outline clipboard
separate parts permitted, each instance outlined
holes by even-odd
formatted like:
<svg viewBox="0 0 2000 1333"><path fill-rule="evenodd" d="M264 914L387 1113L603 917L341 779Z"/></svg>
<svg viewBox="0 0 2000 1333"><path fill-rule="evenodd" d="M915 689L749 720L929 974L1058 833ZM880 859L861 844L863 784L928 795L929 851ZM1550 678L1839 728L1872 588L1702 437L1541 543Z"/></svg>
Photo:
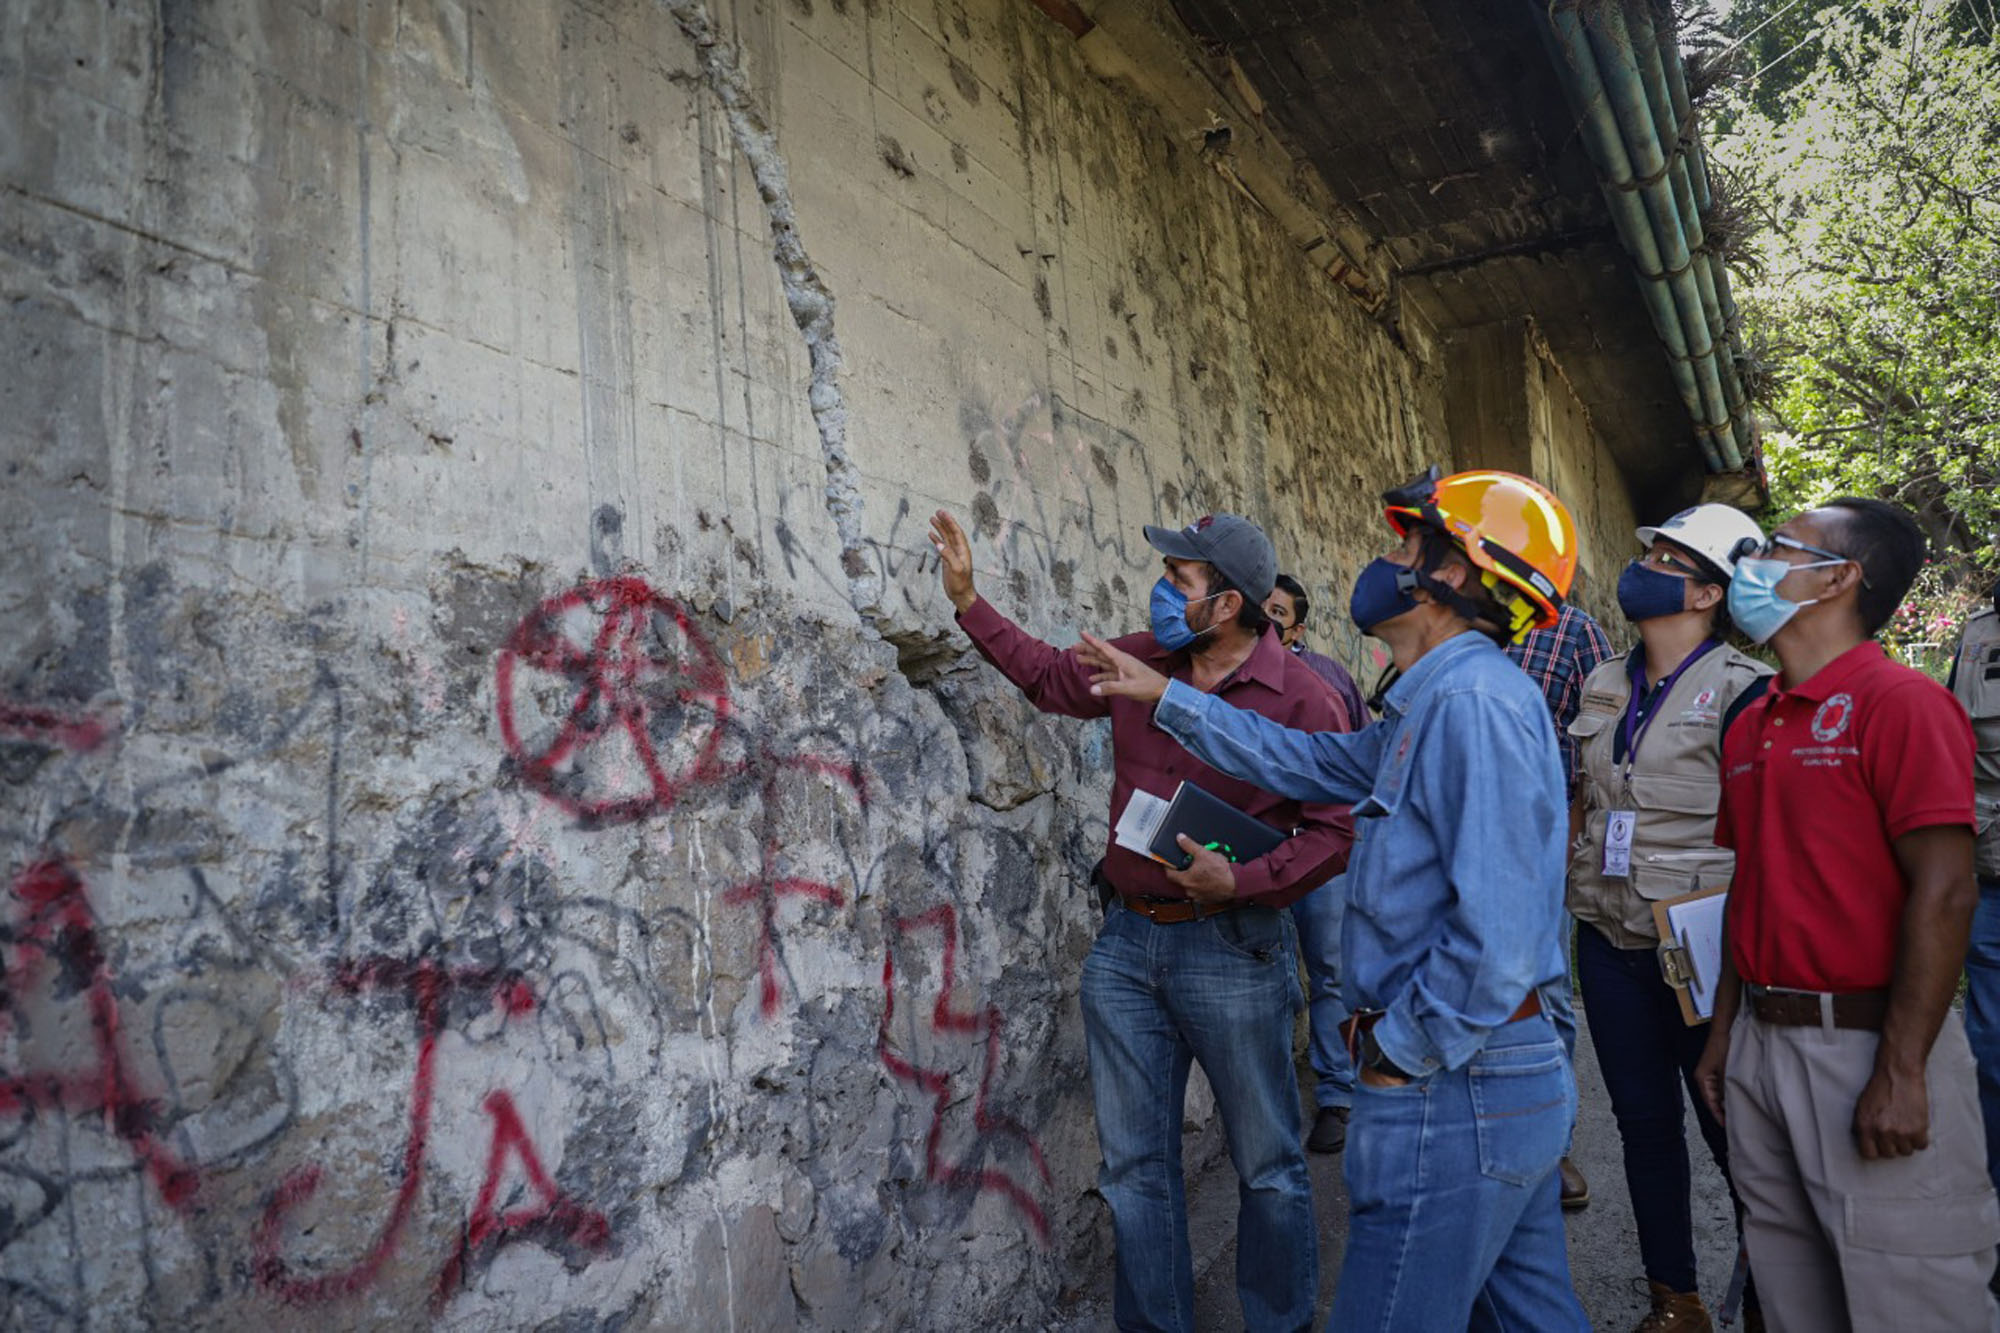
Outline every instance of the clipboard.
<svg viewBox="0 0 2000 1333"><path fill-rule="evenodd" d="M1660 940L1658 955L1663 979L1674 989L1686 1026L1697 1026L1710 1021L1713 1015L1714 991L1721 974L1723 922L1729 885L1725 884L1652 903L1651 908Z"/></svg>

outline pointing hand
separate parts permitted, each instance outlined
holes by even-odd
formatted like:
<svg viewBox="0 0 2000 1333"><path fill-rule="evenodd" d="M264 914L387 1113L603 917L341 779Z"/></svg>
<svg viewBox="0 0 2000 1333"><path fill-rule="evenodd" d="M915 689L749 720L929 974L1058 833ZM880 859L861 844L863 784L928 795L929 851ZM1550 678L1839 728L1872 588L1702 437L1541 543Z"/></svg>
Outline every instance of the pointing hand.
<svg viewBox="0 0 2000 1333"><path fill-rule="evenodd" d="M1102 697L1126 697L1145 703L1155 702L1163 695L1168 683L1168 678L1100 638L1086 633L1075 650L1080 661L1094 669L1091 688L1093 694Z"/></svg>

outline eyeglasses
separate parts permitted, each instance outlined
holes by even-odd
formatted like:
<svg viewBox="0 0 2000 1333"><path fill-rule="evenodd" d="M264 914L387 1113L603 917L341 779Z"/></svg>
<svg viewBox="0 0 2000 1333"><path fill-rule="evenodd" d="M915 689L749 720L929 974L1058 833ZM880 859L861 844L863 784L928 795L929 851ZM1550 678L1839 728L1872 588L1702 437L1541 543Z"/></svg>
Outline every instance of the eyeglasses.
<svg viewBox="0 0 2000 1333"><path fill-rule="evenodd" d="M1640 560L1641 564L1664 572L1691 579L1705 579L1704 575L1697 569L1675 558L1672 552L1657 550L1646 553Z"/></svg>
<svg viewBox="0 0 2000 1333"><path fill-rule="evenodd" d="M1818 557L1825 562L1861 564L1854 557L1799 541L1785 535L1773 534L1763 539L1745 537L1738 542L1732 552L1733 559L1754 558L1776 558L1781 549L1794 550ZM1872 589L1864 568L1861 579L1863 586Z"/></svg>

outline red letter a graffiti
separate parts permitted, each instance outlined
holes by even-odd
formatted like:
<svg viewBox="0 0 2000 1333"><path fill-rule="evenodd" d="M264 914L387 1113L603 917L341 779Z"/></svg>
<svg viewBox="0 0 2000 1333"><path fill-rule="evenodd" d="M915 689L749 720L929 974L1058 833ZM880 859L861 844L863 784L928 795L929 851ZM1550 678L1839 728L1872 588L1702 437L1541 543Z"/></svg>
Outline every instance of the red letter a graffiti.
<svg viewBox="0 0 2000 1333"><path fill-rule="evenodd" d="M494 1121L485 1175L460 1246L441 1272L432 1296L433 1312L441 1309L462 1286L472 1261L489 1255L511 1240L532 1234L542 1238L551 1231L586 1249L600 1249L609 1238L609 1223L601 1213L583 1208L561 1193L548 1175L508 1093L497 1089L486 1098L485 1108ZM510 1153L518 1160L540 1202L502 1213L495 1205Z"/></svg>

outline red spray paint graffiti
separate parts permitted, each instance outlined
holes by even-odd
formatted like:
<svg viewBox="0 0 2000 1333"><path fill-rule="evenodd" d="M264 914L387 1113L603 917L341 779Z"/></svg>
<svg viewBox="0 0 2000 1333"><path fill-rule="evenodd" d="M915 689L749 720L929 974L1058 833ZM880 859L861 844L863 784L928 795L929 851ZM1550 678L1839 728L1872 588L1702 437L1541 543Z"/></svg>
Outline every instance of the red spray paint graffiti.
<svg viewBox="0 0 2000 1333"><path fill-rule="evenodd" d="M120 1008L112 986L112 975L81 878L63 859L52 857L36 861L17 874L11 889L17 905L14 931L15 955L0 994L0 1032L11 1026L47 963L58 969L53 994L82 993L87 1007L95 1056L95 1067L15 1072L0 1068L0 1117L31 1109L101 1117L107 1130L127 1144L166 1202L176 1210L187 1211L200 1184L197 1169L179 1159L159 1137L160 1103L138 1092L125 1056Z"/></svg>
<svg viewBox="0 0 2000 1333"><path fill-rule="evenodd" d="M780 851L778 774L789 768L831 777L851 790L862 807L866 808L866 791L860 771L854 766L810 756L777 757L766 749L760 752L758 764L761 771L764 826L759 879L729 888L722 898L731 905L755 905L760 913L759 951L760 1009L766 1019L776 1015L779 998L777 971L779 947L776 917L779 899L786 896L804 897L838 907L846 902L840 887L822 881L777 875Z"/></svg>
<svg viewBox="0 0 2000 1333"><path fill-rule="evenodd" d="M626 577L593 581L545 601L513 630L496 663L496 694L503 743L529 784L579 817L597 823L628 823L672 806L689 784L716 776L716 759L730 710L729 692L720 659L680 605L654 592L642 579ZM553 736L537 746L524 742L518 678L531 671L562 678L568 698ZM584 764L593 750L608 754L619 745L629 746L638 771L620 774L613 763ZM682 656L663 640L670 625L686 646Z"/></svg>
<svg viewBox="0 0 2000 1333"><path fill-rule="evenodd" d="M931 1031L984 1037L984 1064L974 1103L974 1126L982 1137L1004 1136L1019 1141L1026 1149L1045 1187L1053 1181L1039 1142L1020 1121L992 1111L989 1105L992 1078L1000 1057L1003 1017L996 1005L969 1012L952 1008L958 935L955 909L947 903L912 917L896 919L896 933L906 938L915 930L936 929L942 938L938 988L930 1019ZM894 951L885 956L883 968L884 1010L878 1034L878 1055L895 1078L914 1084L933 1097L932 1115L925 1146L926 1176L932 1183L999 1193L1015 1206L1043 1243L1049 1239L1049 1227L1044 1210L1029 1188L1001 1169L945 1161L942 1144L946 1109L954 1096L950 1071L921 1066L891 1050L889 1036L895 1005Z"/></svg>
<svg viewBox="0 0 2000 1333"><path fill-rule="evenodd" d="M526 779L541 793L589 824L627 823L664 811L689 794L755 775L762 793L763 831L758 879L731 886L722 894L725 904L755 908L759 914L758 968L760 1012L774 1018L779 1007L780 901L788 896L844 907L846 894L834 883L780 873L780 775L789 770L820 774L846 786L865 810L868 794L857 766L813 756L782 756L760 743L752 760L723 763L717 759L733 709L720 656L680 605L633 577L592 581L542 603L513 630L497 659L496 692L503 743ZM538 748L523 741L519 688L528 670L562 677L573 691L559 728ZM598 773L593 749L622 736L638 760L643 776ZM661 636L663 625L671 625L686 649L679 658ZM670 770L659 750L665 741L685 762Z"/></svg>
<svg viewBox="0 0 2000 1333"><path fill-rule="evenodd" d="M485 1175L460 1246L441 1272L433 1292L433 1312L440 1310L463 1285L471 1261L490 1255L509 1242L550 1230L589 1250L602 1249L609 1240L609 1221L600 1213L582 1208L559 1191L545 1169L508 1092L497 1090L488 1095L484 1106L494 1122ZM505 1212L496 1211L495 1202L510 1154L518 1159L541 1202Z"/></svg>
<svg viewBox="0 0 2000 1333"><path fill-rule="evenodd" d="M111 735L113 727L104 720L86 715L77 715L46 707L0 702L0 735L81 752L93 751Z"/></svg>
<svg viewBox="0 0 2000 1333"><path fill-rule="evenodd" d="M268 1203L254 1236L255 1269L259 1283L293 1304L314 1304L350 1295L370 1285L396 1250L421 1190L435 1089L436 1046L453 1000L462 997L495 1005L507 1018L531 1012L537 1003L531 986L520 974L503 969L449 968L430 960L371 958L342 963L329 978L333 991L350 996L372 991L401 992L416 1016L419 1043L398 1190L389 1215L366 1252L346 1269L310 1278L294 1276L280 1253L285 1219L314 1195L322 1181L322 1167L309 1164L290 1173ZM488 1253L533 1223L545 1221L554 1232L587 1249L600 1249L610 1236L607 1219L561 1195L547 1175L507 1092L490 1093L485 1106L494 1123L486 1173L465 1238L438 1278L432 1301L441 1306L461 1287L474 1252ZM509 1152L519 1158L542 1204L504 1214L494 1213L493 1202Z"/></svg>

